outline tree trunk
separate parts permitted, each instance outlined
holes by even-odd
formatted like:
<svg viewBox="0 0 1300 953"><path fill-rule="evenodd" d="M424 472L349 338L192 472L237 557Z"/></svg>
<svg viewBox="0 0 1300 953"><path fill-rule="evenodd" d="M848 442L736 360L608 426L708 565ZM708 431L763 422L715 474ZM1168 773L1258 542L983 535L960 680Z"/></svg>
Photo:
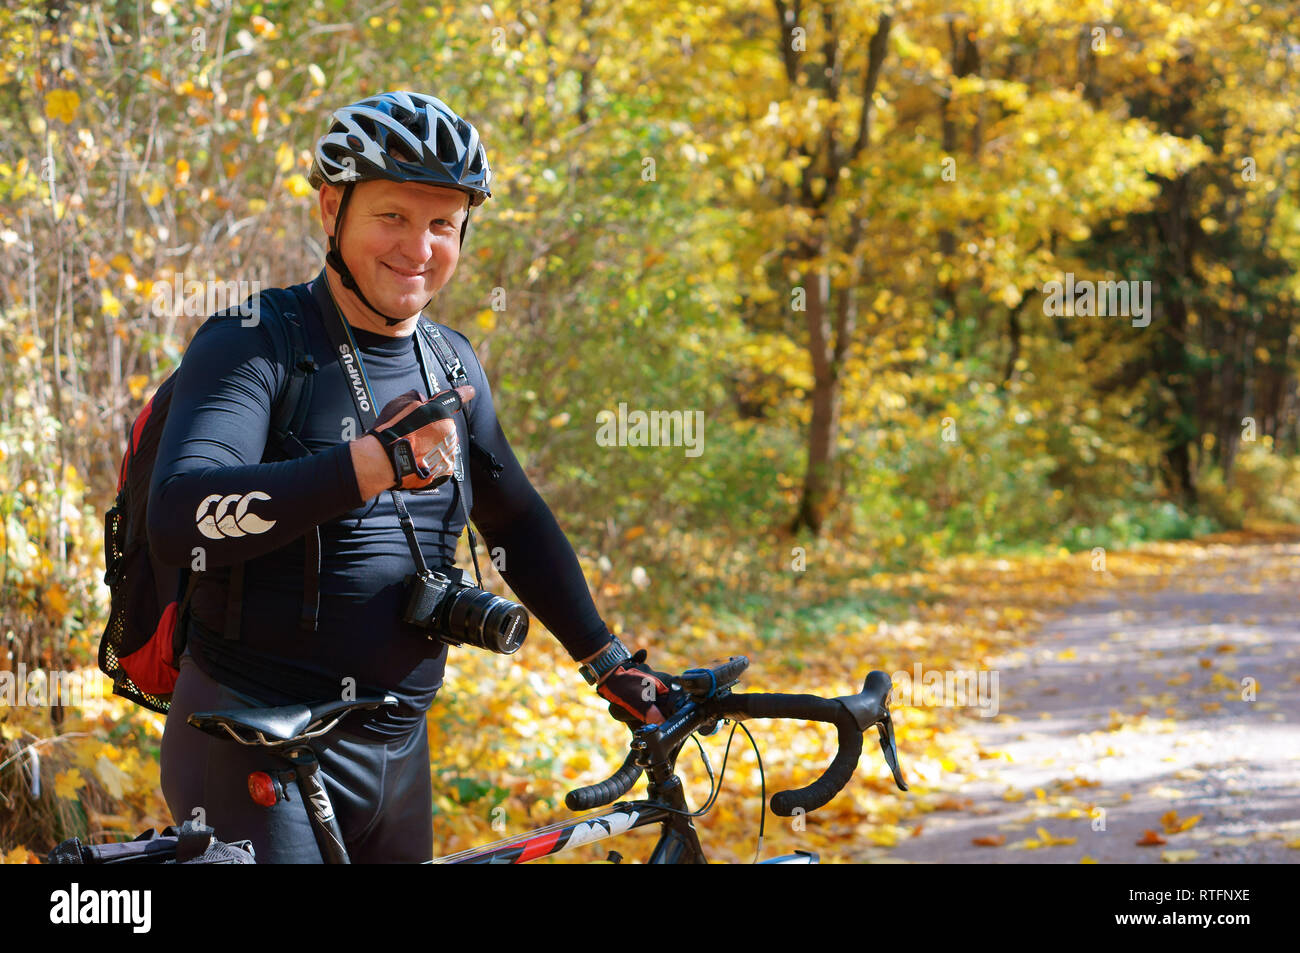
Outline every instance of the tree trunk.
<svg viewBox="0 0 1300 953"><path fill-rule="evenodd" d="M830 331L827 315L830 293L830 281L827 266L823 265L804 271L807 323L814 378L811 420L808 441L808 460L801 499L790 531L796 532L805 527L818 535L833 505L835 443L841 406L841 393L839 385L839 367L830 351Z"/></svg>
<svg viewBox="0 0 1300 953"><path fill-rule="evenodd" d="M1196 407L1189 371L1186 349L1187 309L1185 300L1177 292L1170 294L1166 309L1169 324L1157 353L1156 369L1161 379L1173 394L1174 400L1171 409L1175 416L1173 432L1163 452L1163 456L1169 488L1173 494L1185 504L1194 506L1197 501L1197 490L1191 460L1191 445L1195 437Z"/></svg>

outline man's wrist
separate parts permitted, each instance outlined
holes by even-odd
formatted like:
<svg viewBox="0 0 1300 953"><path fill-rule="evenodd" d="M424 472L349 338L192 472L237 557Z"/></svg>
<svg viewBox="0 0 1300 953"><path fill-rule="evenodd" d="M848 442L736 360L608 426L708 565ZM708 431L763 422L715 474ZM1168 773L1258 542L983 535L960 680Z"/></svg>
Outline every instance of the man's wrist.
<svg viewBox="0 0 1300 953"><path fill-rule="evenodd" d="M391 459L378 438L368 433L350 442L351 454L357 485L363 501L368 500L396 484L396 473Z"/></svg>
<svg viewBox="0 0 1300 953"><path fill-rule="evenodd" d="M624 662L631 658L631 654L619 639L615 635L602 650L579 665L579 672L588 684L598 687Z"/></svg>

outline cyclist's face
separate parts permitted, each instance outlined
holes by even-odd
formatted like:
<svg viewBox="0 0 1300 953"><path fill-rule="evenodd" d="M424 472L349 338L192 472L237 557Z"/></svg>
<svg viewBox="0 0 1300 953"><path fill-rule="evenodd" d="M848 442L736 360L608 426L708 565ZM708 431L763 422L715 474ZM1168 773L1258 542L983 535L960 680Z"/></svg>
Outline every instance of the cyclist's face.
<svg viewBox="0 0 1300 953"><path fill-rule="evenodd" d="M458 190L423 184L371 180L356 184L345 213L340 244L342 254L367 299L380 311L397 318L415 317L428 300L449 281L458 263L461 225L467 212L468 195ZM328 188L322 198L322 217L328 233L334 229L342 189Z"/></svg>

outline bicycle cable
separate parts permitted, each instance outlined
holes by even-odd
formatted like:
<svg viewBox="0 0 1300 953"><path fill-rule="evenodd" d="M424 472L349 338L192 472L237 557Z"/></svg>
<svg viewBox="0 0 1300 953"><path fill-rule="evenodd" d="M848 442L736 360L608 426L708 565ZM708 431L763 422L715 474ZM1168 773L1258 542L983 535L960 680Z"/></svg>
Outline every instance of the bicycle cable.
<svg viewBox="0 0 1300 953"><path fill-rule="evenodd" d="M737 722L733 724L742 728L749 738L756 755L760 776L760 824L755 857L753 863L757 864L761 849L765 828L766 805L765 782L765 775L762 764L761 755L755 740L743 723Z"/></svg>
<svg viewBox="0 0 1300 953"><path fill-rule="evenodd" d="M751 732L739 721L733 721L715 787L712 783L713 779L710 765L702 745L696 735L691 736L699 748L710 776L711 788L710 796L704 805L697 812L688 812L662 806L663 810L693 818L702 816L711 810L721 789L729 756L730 747L737 727L744 731L754 749L760 775L760 824L753 864L757 864L761 851L765 830L766 800L765 772L762 765L761 753Z"/></svg>
<svg viewBox="0 0 1300 953"><path fill-rule="evenodd" d="M733 722L733 726L728 738L728 743L726 747L717 779L717 784L711 788L710 796L704 805L698 810L694 812L684 811L664 805L656 805L661 809L670 813L674 813L693 818L703 816L711 809L720 791L728 760L731 743L738 722ZM692 737L703 753L703 748L696 736L692 733ZM712 775L710 770L710 779L712 784ZM706 766L709 764L706 757Z"/></svg>
<svg viewBox="0 0 1300 953"><path fill-rule="evenodd" d="M715 782L715 778L706 752L697 735L693 733L691 738L696 744L709 777L711 798Z"/></svg>

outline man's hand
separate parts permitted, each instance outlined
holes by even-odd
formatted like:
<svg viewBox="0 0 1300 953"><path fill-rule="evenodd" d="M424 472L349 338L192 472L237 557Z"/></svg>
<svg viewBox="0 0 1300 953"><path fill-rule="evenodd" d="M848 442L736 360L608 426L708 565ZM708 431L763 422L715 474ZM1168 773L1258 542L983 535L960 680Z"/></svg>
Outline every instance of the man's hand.
<svg viewBox="0 0 1300 953"><path fill-rule="evenodd" d="M458 445L458 438L454 418L443 418L434 420L403 437L411 444L415 462L429 472L426 477L413 472L402 479L401 489L421 489L442 481L452 474ZM387 430L427 403L414 389L388 402L378 416L374 431ZM391 460L375 435L369 434L373 439L367 442L374 444L387 462L388 483L383 488L392 487L396 477ZM464 385L455 389L463 404L474 397L474 388L470 385Z"/></svg>
<svg viewBox="0 0 1300 953"><path fill-rule="evenodd" d="M636 728L643 724L660 724L679 707L685 692L672 689L670 676L653 670L645 664L646 650L640 649L628 660L609 673L597 687L598 694L610 701L609 711L614 718Z"/></svg>

